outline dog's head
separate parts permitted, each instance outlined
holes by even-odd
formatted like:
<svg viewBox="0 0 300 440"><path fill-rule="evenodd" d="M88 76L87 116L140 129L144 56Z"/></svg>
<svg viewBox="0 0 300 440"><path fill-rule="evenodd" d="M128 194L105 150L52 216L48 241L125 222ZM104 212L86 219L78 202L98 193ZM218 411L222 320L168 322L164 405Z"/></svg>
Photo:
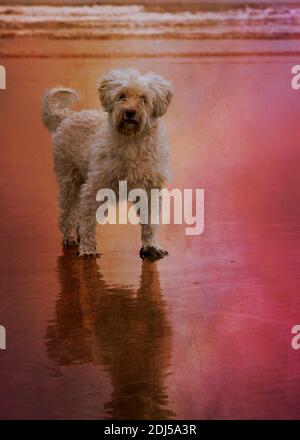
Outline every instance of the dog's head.
<svg viewBox="0 0 300 440"><path fill-rule="evenodd" d="M110 114L114 126L117 131L123 135L129 136L141 132L148 127L153 127L155 120L163 115L167 110L172 98L173 93L171 83L158 75L151 73L142 76L136 69L126 69L124 70L115 70L110 72L101 79L99 85L99 97L104 110Z"/></svg>

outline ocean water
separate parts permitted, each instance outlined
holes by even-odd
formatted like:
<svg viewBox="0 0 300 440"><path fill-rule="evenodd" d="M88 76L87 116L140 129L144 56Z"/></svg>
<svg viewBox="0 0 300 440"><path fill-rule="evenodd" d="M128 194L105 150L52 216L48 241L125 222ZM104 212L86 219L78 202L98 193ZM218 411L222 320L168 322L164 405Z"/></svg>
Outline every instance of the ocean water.
<svg viewBox="0 0 300 440"><path fill-rule="evenodd" d="M117 6L108 5L78 6L0 6L0 37L42 36L52 39L106 39L130 37L147 38L166 38L207 40L226 39L298 39L300 35L300 4L282 4L271 5L215 5L210 7L198 5L190 6L147 6L139 5Z"/></svg>

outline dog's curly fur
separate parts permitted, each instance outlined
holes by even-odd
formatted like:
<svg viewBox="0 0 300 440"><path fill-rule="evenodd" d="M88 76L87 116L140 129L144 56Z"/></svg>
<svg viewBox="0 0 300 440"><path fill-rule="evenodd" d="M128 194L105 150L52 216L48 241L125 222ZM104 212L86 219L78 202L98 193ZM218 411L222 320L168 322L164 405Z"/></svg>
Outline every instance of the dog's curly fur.
<svg viewBox="0 0 300 440"><path fill-rule="evenodd" d="M52 134L54 165L60 191L60 228L63 235L63 246L79 245L79 255L96 255L96 241L95 234L97 201L96 194L100 188L111 188L117 194L120 179L128 182L128 189L143 188L150 194L151 189L161 189L169 179L169 147L164 127L160 118L167 110L173 95L171 83L158 75L151 73L142 76L136 69L112 70L99 81L99 96L103 109L95 110L71 111L70 106L79 99L76 90L63 87L58 87L47 90L42 97L42 117L44 123ZM142 243L141 256L161 257L167 253L158 244L155 238L156 227L150 223L141 225L141 237Z"/></svg>

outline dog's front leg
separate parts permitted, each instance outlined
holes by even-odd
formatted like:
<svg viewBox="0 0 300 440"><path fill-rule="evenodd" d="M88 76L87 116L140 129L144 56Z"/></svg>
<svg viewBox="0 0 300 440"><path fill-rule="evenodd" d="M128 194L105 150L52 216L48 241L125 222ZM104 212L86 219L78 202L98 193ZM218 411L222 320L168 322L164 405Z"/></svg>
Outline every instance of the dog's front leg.
<svg viewBox="0 0 300 440"><path fill-rule="evenodd" d="M82 185L80 197L80 222L79 224L80 234L79 256L92 255L96 255L96 216L97 204L96 200L97 186L92 182L88 182Z"/></svg>
<svg viewBox="0 0 300 440"><path fill-rule="evenodd" d="M162 258L169 253L161 247L156 240L156 236L158 225L151 223L151 219L155 217L159 219L159 212L152 216L151 213L154 208L160 210L160 207L156 208L151 206L151 192L147 190L148 198L148 223L144 224L141 223L141 237L142 247L140 251L140 257L143 258L147 257L151 259Z"/></svg>

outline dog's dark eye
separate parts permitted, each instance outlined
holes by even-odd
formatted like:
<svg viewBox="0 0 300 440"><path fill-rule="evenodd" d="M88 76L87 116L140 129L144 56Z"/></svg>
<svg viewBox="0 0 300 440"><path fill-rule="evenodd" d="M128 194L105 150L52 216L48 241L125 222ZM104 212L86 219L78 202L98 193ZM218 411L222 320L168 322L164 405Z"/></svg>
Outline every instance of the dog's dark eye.
<svg viewBox="0 0 300 440"><path fill-rule="evenodd" d="M148 101L147 102L147 97L145 95L141 95L140 98L146 105Z"/></svg>
<svg viewBox="0 0 300 440"><path fill-rule="evenodd" d="M118 99L119 101L123 101L126 100L126 95L123 93L119 95Z"/></svg>

